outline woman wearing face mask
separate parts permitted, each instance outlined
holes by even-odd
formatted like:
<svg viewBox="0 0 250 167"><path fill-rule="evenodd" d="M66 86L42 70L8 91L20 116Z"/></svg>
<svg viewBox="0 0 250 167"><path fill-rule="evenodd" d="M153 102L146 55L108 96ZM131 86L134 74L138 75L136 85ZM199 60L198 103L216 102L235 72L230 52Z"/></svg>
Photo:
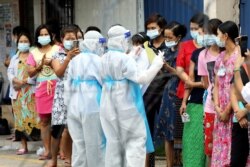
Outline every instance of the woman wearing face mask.
<svg viewBox="0 0 250 167"><path fill-rule="evenodd" d="M194 39L186 41L185 41L180 44L178 53L176 61L176 72L180 80L178 84L177 91L177 96L175 104L176 106L176 110L179 111L181 107L183 100L185 88L184 87L185 83L189 78L188 73L189 75L190 62L193 51L202 47L197 44L197 37L199 33L198 30L203 27L204 23L208 20L208 16L202 13L199 13L195 15L190 19L190 31L191 37ZM183 128L183 124L181 120L181 118L179 114L178 115L177 113L175 129L176 127L175 140L180 143L181 141ZM178 157L178 163L181 163L180 156L179 154ZM181 145L180 147L176 148L176 150L177 150L181 149Z"/></svg>
<svg viewBox="0 0 250 167"><path fill-rule="evenodd" d="M213 94L214 102L216 113L214 124L214 132L212 156L211 165L213 167L221 166L225 167L226 166L230 166L231 145L232 141L232 108L230 100L230 88L231 90L230 82L234 74L234 63L236 60L238 54L238 50L235 43L235 38L239 36L238 27L233 21L227 21L223 23L218 27L218 40L217 45L221 47L225 47L225 51L222 52L216 61L215 66L215 74L216 74Z"/></svg>
<svg viewBox="0 0 250 167"><path fill-rule="evenodd" d="M67 73L67 69L68 65L71 60L75 55L79 54L79 50L78 47L74 49L73 42L77 40L76 30L74 26L69 26L62 29L61 34L61 39L63 44L63 48L62 48L52 57L53 59L51 64L54 71L58 78L56 85L54 100L52 108L52 129L51 136L52 134L51 146L52 160L48 162L47 167L50 167L57 166L57 156L59 148L59 142L62 135L63 130L64 131L64 139L70 139L67 143L69 149L68 150L64 150L65 154L69 154L66 156L64 156L70 160L64 162L70 164L71 154L70 154L72 147L71 149L72 142L69 135L68 130L64 130L67 127L65 127L67 119L67 110L64 101L63 92L64 94L64 80L66 80Z"/></svg>
<svg viewBox="0 0 250 167"><path fill-rule="evenodd" d="M215 114L216 114L212 98L212 93L214 86L214 80L215 76L214 69L215 62L218 57L220 53L220 49L216 43L217 30L218 26L222 23L219 19L211 19L205 28L207 32L207 33L204 37L204 43L207 48L202 51L201 52L199 56L198 65L198 75L202 77L202 81L205 89L207 89L207 95L204 106L204 111L205 115L204 120L204 129L205 141L204 150L207 157L207 166L210 166L212 153L213 134L214 120Z"/></svg>
<svg viewBox="0 0 250 167"><path fill-rule="evenodd" d="M150 39L150 41L149 42L145 42L144 45L150 64L151 64L156 54L158 54L160 50L161 51L165 52L167 49L165 42L163 29L167 24L165 18L158 14L154 14L156 15L151 15L148 19L145 24L145 28L147 31L147 35ZM163 76L167 73L162 70L160 70L160 71L156 76L152 82L150 84L146 85L146 91L143 96L144 103L150 130L150 131L153 136L154 132L154 124L155 116L156 112L159 112L161 101L165 83L166 83L166 78ZM151 154L147 156L147 161L146 166L154 167L154 153L151 153Z"/></svg>
<svg viewBox="0 0 250 167"><path fill-rule="evenodd" d="M186 81L187 86L188 86L185 90L184 96L180 112L181 116L186 112L189 116L190 121L184 123L183 140L183 164L188 167L189 166L195 167L204 166L205 164L204 144L203 125L203 104L204 85L208 85L208 81L207 77L204 77L206 84L203 83L199 72L211 75L210 77L213 77L213 69L216 58L220 52L219 48L216 44L216 36L211 34L217 33L217 27L222 22L217 19L211 19L204 27L204 31L209 34L204 34L202 29L199 30L200 36L204 37L204 40L202 40L201 45L209 47L208 49L201 48L194 51L191 58L190 65L190 69L189 73L190 79ZM207 133L210 132L210 137L208 134L204 140L210 141L208 148L210 148L212 144L211 142L211 138L213 125L210 119L208 119L208 128ZM211 70L208 72L202 72L208 70L206 69ZM209 94L209 99L211 99ZM210 54L216 54L214 55Z"/></svg>
<svg viewBox="0 0 250 167"><path fill-rule="evenodd" d="M21 33L17 39L17 47L18 51L16 55L11 59L10 65L8 69L8 77L10 81L11 88L10 95L11 99L13 99L13 103L12 103L15 120L15 137L17 140L21 140L21 148L15 153L19 155L27 154L28 152L27 140L37 140L40 138L39 121L35 108L35 104L34 87L35 82L34 79L29 78L27 68L26 61L30 53L31 39L30 35L26 33Z"/></svg>
<svg viewBox="0 0 250 167"><path fill-rule="evenodd" d="M52 55L59 51L59 46L54 44L52 40L52 34L49 29L46 25L41 25L36 29L35 36L35 43L36 47L32 50L27 62L29 66L28 72L30 77L36 76L36 80L37 84L35 92L36 102L36 108L40 118L41 124L41 135L45 150L43 155L40 155L40 160L44 160L49 159L51 155L50 148L50 142L51 138L50 127L51 116L52 106L54 95L57 77L54 71L51 67Z"/></svg>
<svg viewBox="0 0 250 167"><path fill-rule="evenodd" d="M179 45L180 41L185 37L187 30L185 26L177 22L172 22L164 28L164 32L165 44L168 49L165 55L165 61L167 62L164 66L164 68L167 72L167 82L164 89L162 101L160 109L157 120L155 132L155 141L157 145L158 145L164 142L166 155L167 166L173 166L174 154L174 135L175 127L176 109L175 105L176 95L176 91L179 80L176 74L175 63L176 65L176 58Z"/></svg>
<svg viewBox="0 0 250 167"><path fill-rule="evenodd" d="M78 26L80 25L74 24L72 25L76 28L77 32L77 38L79 41L83 40L84 36L84 34L80 27Z"/></svg>

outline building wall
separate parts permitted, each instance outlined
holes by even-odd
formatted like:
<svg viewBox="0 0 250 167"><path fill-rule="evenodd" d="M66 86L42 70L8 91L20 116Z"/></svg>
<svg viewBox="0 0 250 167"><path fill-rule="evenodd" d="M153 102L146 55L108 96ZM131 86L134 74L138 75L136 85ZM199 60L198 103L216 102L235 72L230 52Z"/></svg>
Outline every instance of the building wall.
<svg viewBox="0 0 250 167"><path fill-rule="evenodd" d="M204 12L209 15L210 18L218 18L224 21L230 20L236 22L238 25L239 23L239 2L240 0L204 0Z"/></svg>
<svg viewBox="0 0 250 167"><path fill-rule="evenodd" d="M144 20L143 10L143 0L107 0L103 1L99 0L75 0L75 23L79 25L84 31L90 25L99 27L102 31L105 36L108 30L111 25L117 24L121 24L132 31L134 33L143 29Z"/></svg>
<svg viewBox="0 0 250 167"><path fill-rule="evenodd" d="M0 72L1 72L4 79L4 82L2 92L0 92L0 103L1 101L3 96L5 96L7 91L8 86L7 69L4 65L4 61L6 57L6 55L9 55L10 50L11 46L15 45L12 41L11 36L13 27L18 26L20 21L19 18L19 5L18 0L0 0L0 4L1 8L0 15L1 18L0 23Z"/></svg>
<svg viewBox="0 0 250 167"><path fill-rule="evenodd" d="M189 26L189 21L191 17L195 14L199 12L203 12L203 1L201 0L144 0L145 12L145 19L147 19L151 14L158 13L162 15L168 21L166 22L176 21L181 22L179 23L186 25L188 28Z"/></svg>

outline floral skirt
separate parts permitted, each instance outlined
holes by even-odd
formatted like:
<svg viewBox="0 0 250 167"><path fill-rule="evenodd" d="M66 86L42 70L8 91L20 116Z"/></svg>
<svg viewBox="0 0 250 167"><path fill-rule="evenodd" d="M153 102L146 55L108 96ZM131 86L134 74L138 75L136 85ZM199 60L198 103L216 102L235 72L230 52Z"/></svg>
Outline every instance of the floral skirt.
<svg viewBox="0 0 250 167"><path fill-rule="evenodd" d="M16 100L15 101L14 99L12 104L15 122L15 128L16 140L20 140L21 138L25 138L28 140L39 140L40 138L40 129L39 118L35 109L35 97L33 92L31 91L29 86L26 87L21 89L19 92Z"/></svg>

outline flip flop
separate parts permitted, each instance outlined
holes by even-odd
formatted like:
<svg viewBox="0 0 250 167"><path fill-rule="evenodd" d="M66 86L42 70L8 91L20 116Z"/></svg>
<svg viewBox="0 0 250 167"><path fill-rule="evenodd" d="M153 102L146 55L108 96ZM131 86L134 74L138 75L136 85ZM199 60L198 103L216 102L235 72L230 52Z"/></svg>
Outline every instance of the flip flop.
<svg viewBox="0 0 250 167"><path fill-rule="evenodd" d="M63 155L58 155L58 159L65 160L67 158Z"/></svg>
<svg viewBox="0 0 250 167"><path fill-rule="evenodd" d="M65 160L64 163L64 167L71 167L71 162L69 160Z"/></svg>
<svg viewBox="0 0 250 167"><path fill-rule="evenodd" d="M51 164L51 162L49 160L44 167L57 167L56 163L55 165Z"/></svg>
<svg viewBox="0 0 250 167"><path fill-rule="evenodd" d="M28 150L24 149L20 149L15 153L18 155L23 155L28 153Z"/></svg>
<svg viewBox="0 0 250 167"><path fill-rule="evenodd" d="M40 155L39 158L39 160L47 160L51 159L51 156L47 155L48 156L44 155Z"/></svg>

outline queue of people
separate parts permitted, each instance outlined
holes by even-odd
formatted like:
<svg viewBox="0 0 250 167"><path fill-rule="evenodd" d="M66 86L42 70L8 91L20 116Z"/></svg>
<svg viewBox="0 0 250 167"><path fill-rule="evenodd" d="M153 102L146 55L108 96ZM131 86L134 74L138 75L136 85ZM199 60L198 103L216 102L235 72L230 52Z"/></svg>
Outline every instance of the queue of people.
<svg viewBox="0 0 250 167"><path fill-rule="evenodd" d="M167 167L179 166L190 167L245 167L250 166L249 149L249 136L250 126L248 117L250 109L249 77L250 67L250 52L242 53L236 39L240 38L238 27L234 22L230 21L223 22L216 18L211 19L203 13L197 13L190 19L189 32L192 39L184 41L188 33L187 26L172 20L169 24L164 17L158 14L153 14L146 20L145 25L146 32L140 32L132 35L130 30L120 24L112 25L108 31L106 39L99 28L90 25L84 33L78 25L69 25L62 28L58 38L58 30L50 23L41 25L35 30L34 46L29 32L23 29L16 36L16 51L8 66L8 76L10 83L10 95L15 123L15 140L21 141L21 145L16 154L21 155L29 153L27 141L42 139L44 150L38 159L47 160L46 167L56 167L58 155L65 160L65 166L81 167L155 167L155 150L160 146L164 146Z"/></svg>

